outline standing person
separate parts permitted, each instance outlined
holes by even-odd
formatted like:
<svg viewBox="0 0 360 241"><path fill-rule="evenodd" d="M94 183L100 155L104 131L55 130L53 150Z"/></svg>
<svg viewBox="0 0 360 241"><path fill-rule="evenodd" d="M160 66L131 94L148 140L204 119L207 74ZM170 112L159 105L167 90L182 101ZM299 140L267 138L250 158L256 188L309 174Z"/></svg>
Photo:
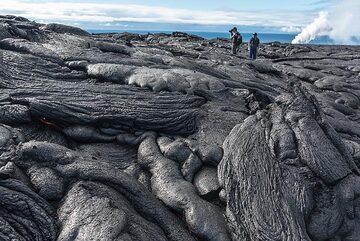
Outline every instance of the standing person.
<svg viewBox="0 0 360 241"><path fill-rule="evenodd" d="M232 53L235 54L237 53L239 47L242 42L242 37L240 33L238 32L236 27L235 27L229 31L231 36L232 49Z"/></svg>
<svg viewBox="0 0 360 241"><path fill-rule="evenodd" d="M257 56L257 52L260 42L259 38L257 37L257 33L254 33L251 39L250 40L249 44L250 50L249 48L250 52L250 58L255 60Z"/></svg>

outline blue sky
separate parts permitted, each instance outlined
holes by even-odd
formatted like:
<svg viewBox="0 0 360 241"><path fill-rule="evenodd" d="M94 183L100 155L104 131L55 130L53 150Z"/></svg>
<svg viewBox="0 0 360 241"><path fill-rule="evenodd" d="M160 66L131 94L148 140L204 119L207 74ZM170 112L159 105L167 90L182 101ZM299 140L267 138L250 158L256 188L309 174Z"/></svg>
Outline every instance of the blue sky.
<svg viewBox="0 0 360 241"><path fill-rule="evenodd" d="M140 30L164 30L223 31L231 26L236 25L245 32L253 30L268 32L298 32L307 25L312 22L319 12L328 8L338 0L153 0L104 0L100 1L88 0L0 0L0 14L7 14L20 15L36 21L45 23L52 22L58 22L77 26L87 29Z"/></svg>

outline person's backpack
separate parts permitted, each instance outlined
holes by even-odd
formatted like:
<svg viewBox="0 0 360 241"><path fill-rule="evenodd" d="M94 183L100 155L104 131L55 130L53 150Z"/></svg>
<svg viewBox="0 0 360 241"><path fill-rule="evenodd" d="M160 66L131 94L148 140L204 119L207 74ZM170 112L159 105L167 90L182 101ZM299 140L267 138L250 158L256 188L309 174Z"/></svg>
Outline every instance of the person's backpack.
<svg viewBox="0 0 360 241"><path fill-rule="evenodd" d="M259 38L255 37L252 39L252 43L251 44L252 46L257 48L259 46L260 42Z"/></svg>
<svg viewBox="0 0 360 241"><path fill-rule="evenodd" d="M243 39L240 33L237 33L236 36L235 41L236 45L238 45L242 44L243 40Z"/></svg>

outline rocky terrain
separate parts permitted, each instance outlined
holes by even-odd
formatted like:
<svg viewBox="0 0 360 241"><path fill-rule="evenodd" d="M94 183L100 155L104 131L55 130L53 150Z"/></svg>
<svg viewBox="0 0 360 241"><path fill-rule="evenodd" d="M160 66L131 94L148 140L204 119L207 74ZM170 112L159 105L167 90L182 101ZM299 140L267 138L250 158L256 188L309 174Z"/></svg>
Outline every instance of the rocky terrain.
<svg viewBox="0 0 360 241"><path fill-rule="evenodd" d="M313 46L273 43L260 45L259 59L252 61L247 58L247 44L243 45L237 56L230 54L230 43L224 39L209 40L176 32L171 35L102 34L92 35L78 28L56 24L40 24L16 16L0 16L0 240L13 241L221 241L239 240L254 241L319 241L360 240L360 46Z"/></svg>

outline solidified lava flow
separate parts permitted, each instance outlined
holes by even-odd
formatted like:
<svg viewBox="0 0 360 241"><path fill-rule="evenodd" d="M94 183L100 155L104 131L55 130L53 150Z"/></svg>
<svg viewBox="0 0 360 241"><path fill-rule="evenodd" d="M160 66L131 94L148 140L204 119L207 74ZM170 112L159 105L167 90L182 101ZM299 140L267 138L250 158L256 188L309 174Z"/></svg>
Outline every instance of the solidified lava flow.
<svg viewBox="0 0 360 241"><path fill-rule="evenodd" d="M37 241L227 241L245 240L249 241L360 240L360 46L335 46L295 45L276 43L261 44L257 61L247 59L247 43L242 46L238 55L230 55L230 42L224 39L207 40L183 33L142 35L122 33L92 35L78 28L57 24L38 24L22 17L0 15L0 240Z"/></svg>

